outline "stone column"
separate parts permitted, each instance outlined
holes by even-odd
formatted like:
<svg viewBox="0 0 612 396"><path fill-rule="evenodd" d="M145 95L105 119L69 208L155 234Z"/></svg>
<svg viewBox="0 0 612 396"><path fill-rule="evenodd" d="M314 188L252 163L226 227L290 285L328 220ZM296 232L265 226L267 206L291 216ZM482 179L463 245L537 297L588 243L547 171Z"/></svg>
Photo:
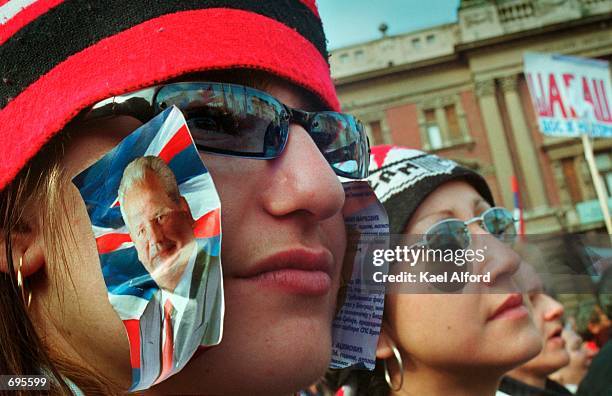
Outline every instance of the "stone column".
<svg viewBox="0 0 612 396"><path fill-rule="evenodd" d="M501 190L502 198L502 202L498 205L510 208L514 207L511 185L511 177L513 173L512 159L505 136L502 120L495 94L495 85L494 80L487 80L483 81L476 81L475 88L488 139L490 151L495 169L495 173Z"/></svg>
<svg viewBox="0 0 612 396"><path fill-rule="evenodd" d="M500 81L506 104L512 130L512 134L517 150L518 159L522 172L529 200L533 208L547 206L547 197L536 151L523 111L520 98L517 89L517 75L511 75L513 76L503 77Z"/></svg>

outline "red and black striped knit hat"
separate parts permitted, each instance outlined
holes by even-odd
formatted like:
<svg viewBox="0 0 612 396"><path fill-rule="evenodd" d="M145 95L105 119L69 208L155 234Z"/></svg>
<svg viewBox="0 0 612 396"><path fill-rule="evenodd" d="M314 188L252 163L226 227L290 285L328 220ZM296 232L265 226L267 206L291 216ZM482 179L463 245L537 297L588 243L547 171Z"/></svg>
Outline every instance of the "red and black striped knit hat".
<svg viewBox="0 0 612 396"><path fill-rule="evenodd" d="M43 145L82 110L108 97L140 89L187 73L218 69L251 68L265 71L290 81L312 92L333 110L339 110L339 104L330 75L326 42L320 18L314 0L0 0L0 144L2 152L0 159L0 191L8 184Z"/></svg>

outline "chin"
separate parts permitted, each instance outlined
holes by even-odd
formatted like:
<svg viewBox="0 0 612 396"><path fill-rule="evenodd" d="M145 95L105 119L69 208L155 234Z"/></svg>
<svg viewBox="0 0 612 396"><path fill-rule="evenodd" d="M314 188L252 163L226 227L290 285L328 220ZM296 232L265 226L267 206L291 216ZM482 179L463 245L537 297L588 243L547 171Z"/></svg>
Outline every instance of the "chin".
<svg viewBox="0 0 612 396"><path fill-rule="evenodd" d="M323 376L331 358L331 309L321 301L316 304L303 304L303 300L285 296L281 298L273 293L248 294L248 299L234 288L232 282L227 282L226 313L223 338L220 344L199 355L188 364L183 371L160 386L160 392L212 395L289 395L314 383Z"/></svg>
<svg viewBox="0 0 612 396"><path fill-rule="evenodd" d="M316 337L312 329L306 329L287 324L283 328L289 332L282 335L273 331L266 337L254 339L240 349L238 340L230 335L222 341L222 344L205 352L190 362L182 372L175 376L176 380L159 390L189 394L214 395L285 395L292 394L318 381L327 368L331 357L331 341L329 335ZM295 340L289 342L288 335Z"/></svg>
<svg viewBox="0 0 612 396"><path fill-rule="evenodd" d="M527 362L539 355L543 346L538 333L536 336L526 338L522 344L516 344L519 345L523 345L521 352L517 358L519 362L516 366Z"/></svg>
<svg viewBox="0 0 612 396"><path fill-rule="evenodd" d="M551 373L556 371L566 366L570 363L570 360L568 355L563 353L565 351L560 351L555 357L554 361L552 362L551 367L552 372Z"/></svg>
<svg viewBox="0 0 612 396"><path fill-rule="evenodd" d="M512 338L511 344L515 345L517 353L517 359L520 360L520 364L527 362L540 354L544 346L541 334L532 323L530 320L528 323L515 332Z"/></svg>
<svg viewBox="0 0 612 396"><path fill-rule="evenodd" d="M500 340L496 340L494 344L492 344L497 346L492 350L491 350L493 358L491 359L497 362L495 365L503 369L503 371L509 371L520 366L525 363L528 362L540 354L542 347L541 337L537 331L531 331L523 330L520 334L516 334L514 338L505 344L509 346L502 351L498 348Z"/></svg>
<svg viewBox="0 0 612 396"><path fill-rule="evenodd" d="M310 385L319 380L324 374L329 364L331 357L331 324L324 318L293 317L285 319L274 328L269 330L264 340L250 345L248 349L253 351L250 358L243 358L243 363L237 371L244 384L254 385L235 389L236 393L248 394L277 395L285 395L293 393Z"/></svg>

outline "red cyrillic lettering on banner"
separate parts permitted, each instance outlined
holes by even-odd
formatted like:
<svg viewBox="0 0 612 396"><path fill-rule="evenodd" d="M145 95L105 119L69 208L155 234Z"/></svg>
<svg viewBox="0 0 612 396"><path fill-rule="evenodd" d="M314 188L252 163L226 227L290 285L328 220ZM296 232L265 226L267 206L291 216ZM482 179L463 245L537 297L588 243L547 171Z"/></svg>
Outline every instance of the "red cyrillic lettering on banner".
<svg viewBox="0 0 612 396"><path fill-rule="evenodd" d="M584 95L583 99L585 103L586 102L590 103L594 110L596 106L593 101L593 99L588 81L585 76L582 79L583 95Z"/></svg>
<svg viewBox="0 0 612 396"><path fill-rule="evenodd" d="M571 74L566 73L562 75L565 87L566 87L566 92L570 92L572 80L576 77L572 74ZM571 118L572 117L577 117L575 110L572 105L572 103L568 104L570 111Z"/></svg>
<svg viewBox="0 0 612 396"><path fill-rule="evenodd" d="M602 108L605 108L606 118L605 116L605 121L608 122L612 122L612 112L610 108L610 103L606 92L605 85L603 80L599 80L600 82L601 89L602 95Z"/></svg>
<svg viewBox="0 0 612 396"><path fill-rule="evenodd" d="M549 103L551 111L554 114L555 103L558 103L563 118L567 118L567 115L557 84L554 74L549 74Z"/></svg>
<svg viewBox="0 0 612 396"><path fill-rule="evenodd" d="M552 116L552 111L550 106L547 100L547 96L543 86L542 77L541 73L536 73L537 83L538 81L538 88L534 83L534 78L531 73L527 73L526 77L527 81L534 105L535 109L539 116L550 117Z"/></svg>
<svg viewBox="0 0 612 396"><path fill-rule="evenodd" d="M597 81L593 79L590 81L590 85L592 88L592 99L593 103L594 113L596 120L601 121L602 117L600 101L599 92L597 82Z"/></svg>
<svg viewBox="0 0 612 396"><path fill-rule="evenodd" d="M610 122L610 114L607 102L605 91L604 80L597 80L593 79L592 82L594 88L595 96L597 100L596 110L595 114L598 121L605 122Z"/></svg>
<svg viewBox="0 0 612 396"><path fill-rule="evenodd" d="M551 117L553 114L552 110L552 106L550 104L546 99L546 97L542 79L542 75L538 72L538 83L541 95L542 101L541 105L542 109L540 113L541 116L546 116Z"/></svg>

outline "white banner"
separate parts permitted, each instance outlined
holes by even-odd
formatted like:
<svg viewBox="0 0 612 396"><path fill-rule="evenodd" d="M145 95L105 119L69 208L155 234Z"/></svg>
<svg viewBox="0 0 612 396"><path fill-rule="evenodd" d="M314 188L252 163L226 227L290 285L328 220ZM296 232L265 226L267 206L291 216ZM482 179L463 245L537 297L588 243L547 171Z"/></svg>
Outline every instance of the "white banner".
<svg viewBox="0 0 612 396"><path fill-rule="evenodd" d="M612 89L611 85L609 63L602 60L550 54L526 53L524 57L524 72L541 132L546 135L557 136L579 136L583 134L587 134L593 137L612 137Z"/></svg>

